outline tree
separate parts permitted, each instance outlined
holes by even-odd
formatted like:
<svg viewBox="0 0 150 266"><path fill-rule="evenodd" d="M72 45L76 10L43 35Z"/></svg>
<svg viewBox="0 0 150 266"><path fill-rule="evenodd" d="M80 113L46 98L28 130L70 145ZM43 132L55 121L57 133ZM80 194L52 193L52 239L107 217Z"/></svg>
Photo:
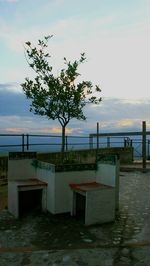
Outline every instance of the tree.
<svg viewBox="0 0 150 266"><path fill-rule="evenodd" d="M77 83L76 82L77 77L80 75L77 71L80 64L84 63L86 59L85 54L81 52L80 59L73 62L68 61L64 57L64 63L66 68L60 70L59 76L54 76L52 67L50 64L50 56L47 50L49 39L53 36L47 36L42 40L38 40L38 47L33 47L31 42L25 42L25 52L26 58L29 65L34 71L36 75L34 79L25 78L25 82L21 84L26 97L32 100L30 107L30 111L35 114L48 117L47 119L58 120L61 125L62 129L62 152L64 151L65 145L65 130L67 126L71 119L86 120L86 117L83 112L83 108L87 103L99 104L101 101L101 97L98 96L101 90L97 85L94 89L91 81L84 81ZM92 94L96 93L97 95Z"/></svg>

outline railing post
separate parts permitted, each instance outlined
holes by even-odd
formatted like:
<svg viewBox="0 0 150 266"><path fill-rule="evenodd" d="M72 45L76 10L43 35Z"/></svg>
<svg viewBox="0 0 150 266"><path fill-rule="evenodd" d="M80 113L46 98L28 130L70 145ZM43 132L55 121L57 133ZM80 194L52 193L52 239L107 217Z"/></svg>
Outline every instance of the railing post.
<svg viewBox="0 0 150 266"><path fill-rule="evenodd" d="M29 150L29 134L25 135L27 136L27 150Z"/></svg>
<svg viewBox="0 0 150 266"><path fill-rule="evenodd" d="M68 149L68 136L64 137L66 138L65 144L66 148L66 152Z"/></svg>
<svg viewBox="0 0 150 266"><path fill-rule="evenodd" d="M148 155L147 153L148 159L149 161L149 148L150 140L148 140L147 143L147 151Z"/></svg>
<svg viewBox="0 0 150 266"><path fill-rule="evenodd" d="M126 138L124 138L124 149L126 146Z"/></svg>
<svg viewBox="0 0 150 266"><path fill-rule="evenodd" d="M24 144L25 146L24 139L24 134L22 134L22 152L24 152Z"/></svg>
<svg viewBox="0 0 150 266"><path fill-rule="evenodd" d="M147 171L146 170L146 121L143 121L142 124L142 160L143 172Z"/></svg>
<svg viewBox="0 0 150 266"><path fill-rule="evenodd" d="M107 148L111 147L110 146L110 137L107 137Z"/></svg>
<svg viewBox="0 0 150 266"><path fill-rule="evenodd" d="M97 149L99 149L99 123L97 121Z"/></svg>
<svg viewBox="0 0 150 266"><path fill-rule="evenodd" d="M93 149L93 138L90 133L89 138L89 149Z"/></svg>

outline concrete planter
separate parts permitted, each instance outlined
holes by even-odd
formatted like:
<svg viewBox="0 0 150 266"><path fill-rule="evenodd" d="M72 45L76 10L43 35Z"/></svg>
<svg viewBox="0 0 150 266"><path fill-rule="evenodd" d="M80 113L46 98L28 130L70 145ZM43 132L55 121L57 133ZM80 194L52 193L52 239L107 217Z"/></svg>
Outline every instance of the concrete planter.
<svg viewBox="0 0 150 266"><path fill-rule="evenodd" d="M73 215L76 213L76 199L79 192L72 189L70 184L81 184L94 183L101 184L108 187L102 189L86 191L84 195L86 203L85 212L85 224L89 224L113 221L115 218L115 209L118 208L119 202L119 171L118 162L116 163L100 160L95 164L60 165L56 166L52 164L40 161L35 158L29 157L28 153L23 157L19 158L14 157L10 157L8 163L8 207L10 212L14 214L18 219L21 209L20 202L23 197L24 206L26 202L26 195L30 195L30 199L38 197L37 194L41 199L41 207L43 211L48 211L53 214L69 212ZM28 194L24 192L25 197L21 191L28 191ZM41 191L35 193L37 190ZM27 202L29 204L28 199Z"/></svg>

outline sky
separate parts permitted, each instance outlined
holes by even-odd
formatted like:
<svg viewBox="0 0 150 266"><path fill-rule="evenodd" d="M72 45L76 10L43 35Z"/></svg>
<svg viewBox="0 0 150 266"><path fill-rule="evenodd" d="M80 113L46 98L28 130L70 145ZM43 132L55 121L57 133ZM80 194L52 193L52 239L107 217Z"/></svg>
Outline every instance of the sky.
<svg viewBox="0 0 150 266"><path fill-rule="evenodd" d="M96 132L96 123L99 122L101 131L106 132L141 130L143 120L147 122L147 126L149 130L150 124L150 77L149 73L150 69L150 0L128 0L124 1L116 0L75 0L0 0L0 133L60 133L61 129L58 122L49 120L40 116L36 116L29 112L29 100L26 99L22 91L20 84L24 82L26 76L32 77L32 73L25 58L24 49L24 45L26 41L30 41L36 45L38 40L48 35L53 35L53 37L49 42L49 52L51 55L51 62L54 68L56 74L64 67L63 62L64 56L69 60L73 60L80 57L80 53L85 52L87 59L80 69L81 77L84 80L90 80L95 84L100 84L102 101L99 106L92 105L84 110L87 117L87 122L72 120L68 126L67 131L68 134L85 134Z"/></svg>

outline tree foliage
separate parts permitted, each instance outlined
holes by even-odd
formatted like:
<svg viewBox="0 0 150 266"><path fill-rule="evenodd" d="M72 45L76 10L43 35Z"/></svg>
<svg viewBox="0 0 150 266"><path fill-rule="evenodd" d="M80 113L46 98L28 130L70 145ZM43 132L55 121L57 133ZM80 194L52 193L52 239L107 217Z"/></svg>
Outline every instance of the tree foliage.
<svg viewBox="0 0 150 266"><path fill-rule="evenodd" d="M93 87L92 82L90 81L83 81L76 84L76 80L79 75L78 70L79 65L85 62L86 58L84 53L81 53L80 58L72 62L69 61L64 57L65 68L60 70L60 72L57 76L53 74L53 68L50 63L50 55L47 51L48 45L48 41L53 36L47 36L42 40L38 40L38 47L33 47L30 41L26 42L25 51L27 61L29 65L34 71L36 75L34 79L25 78L25 82L21 84L21 85L26 96L32 100L30 107L30 111L41 116L45 116L49 119L58 120L61 125L62 129L62 151L64 150L65 140L65 129L67 125L71 119L75 118L79 120L86 120L83 110L84 106L89 103L98 104L101 102L101 97L99 96L101 89L97 86Z"/></svg>

